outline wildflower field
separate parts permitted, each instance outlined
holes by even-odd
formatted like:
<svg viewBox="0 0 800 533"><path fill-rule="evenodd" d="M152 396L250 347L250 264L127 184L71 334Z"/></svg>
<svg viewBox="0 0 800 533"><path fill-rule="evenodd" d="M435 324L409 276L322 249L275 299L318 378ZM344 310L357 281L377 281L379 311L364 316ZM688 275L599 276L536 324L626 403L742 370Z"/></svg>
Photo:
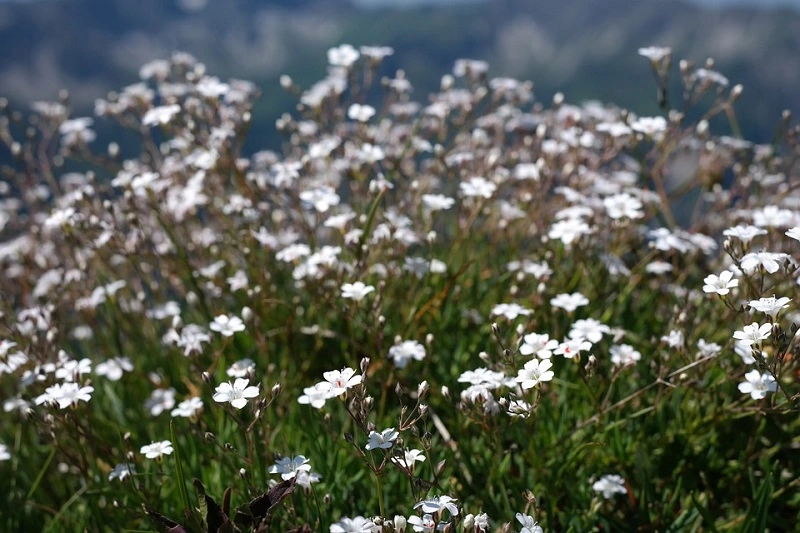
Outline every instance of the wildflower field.
<svg viewBox="0 0 800 533"><path fill-rule="evenodd" d="M386 72L381 63L391 48L341 46L328 50L328 76L309 88L282 77L280 89L296 94L298 104L276 123L284 141L281 151L241 152L259 90L247 81L214 78L197 59L181 52L141 67L141 81L97 101L94 118L72 117L68 96L20 112L1 102L0 135L9 163L0 168L0 489L0 531L327 532L796 531L800 510L800 343L796 334L800 320L800 132L789 112L779 118L772 144L752 144L739 136L734 106L743 89L706 65L673 60L669 48L641 48L642 69L652 69L664 115L639 116L610 104L536 101L532 83L489 76L485 62L460 59L434 95L417 94L403 72ZM119 131L122 141L101 146L96 130Z"/></svg>

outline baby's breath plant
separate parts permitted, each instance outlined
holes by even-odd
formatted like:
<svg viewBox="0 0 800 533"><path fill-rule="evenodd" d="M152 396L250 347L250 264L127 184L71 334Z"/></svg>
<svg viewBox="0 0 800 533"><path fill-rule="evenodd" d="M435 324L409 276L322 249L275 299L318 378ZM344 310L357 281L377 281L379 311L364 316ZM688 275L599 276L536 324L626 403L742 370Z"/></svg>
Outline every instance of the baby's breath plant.
<svg viewBox="0 0 800 533"><path fill-rule="evenodd" d="M405 73L382 67L391 48L342 45L328 51L328 76L306 89L285 76L280 85L298 98L297 108L276 121L284 145L247 156L242 151L258 89L247 81L214 78L197 59L181 52L143 66L140 81L97 101L94 117L72 117L68 94L20 114L2 102L0 139L9 152L0 183L0 377L4 414L0 427L0 529L7 531L476 531L786 531L794 529L800 507L798 437L800 193L798 129L787 112L771 145L755 144L740 138L734 106L743 89L706 64L677 63L682 91L669 93L674 67L669 48L642 48L658 83L663 116L641 116L610 104L537 101L530 82L491 77L485 62L460 59L435 95L417 95ZM128 131L120 142L102 146L93 128L106 121ZM734 136L712 133L722 117Z"/></svg>

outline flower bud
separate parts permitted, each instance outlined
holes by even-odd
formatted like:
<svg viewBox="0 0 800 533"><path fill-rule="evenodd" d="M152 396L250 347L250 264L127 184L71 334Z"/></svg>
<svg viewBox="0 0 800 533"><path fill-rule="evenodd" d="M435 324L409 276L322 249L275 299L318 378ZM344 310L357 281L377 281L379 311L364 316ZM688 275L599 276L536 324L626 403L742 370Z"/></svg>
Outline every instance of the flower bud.
<svg viewBox="0 0 800 533"><path fill-rule="evenodd" d="M428 382L425 380L418 385L417 393L418 399L422 399L429 390L429 386Z"/></svg>
<svg viewBox="0 0 800 533"><path fill-rule="evenodd" d="M407 521L405 517L401 515L395 515L393 523L394 525L394 529L395 533L404 533L407 526Z"/></svg>

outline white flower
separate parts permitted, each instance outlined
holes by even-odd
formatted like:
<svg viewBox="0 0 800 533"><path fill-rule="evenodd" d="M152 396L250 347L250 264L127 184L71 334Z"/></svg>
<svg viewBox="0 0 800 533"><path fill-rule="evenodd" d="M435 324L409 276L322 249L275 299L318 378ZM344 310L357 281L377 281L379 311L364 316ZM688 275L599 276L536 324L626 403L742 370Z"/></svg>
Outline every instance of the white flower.
<svg viewBox="0 0 800 533"><path fill-rule="evenodd" d="M235 362L226 370L226 374L230 377L235 378L240 378L247 377L250 373L255 371L255 362L248 358L246 358Z"/></svg>
<svg viewBox="0 0 800 533"><path fill-rule="evenodd" d="M437 529L445 529L442 527L440 528L436 523L431 514L425 514L421 517L415 515L408 517L408 524L411 524L414 531L424 533L433 533Z"/></svg>
<svg viewBox="0 0 800 533"><path fill-rule="evenodd" d="M491 198L497 187L495 184L483 177L477 176L475 177L471 177L468 181L460 183L459 187L464 196L471 197L482 197L487 199Z"/></svg>
<svg viewBox="0 0 800 533"><path fill-rule="evenodd" d="M148 445L141 447L140 453L144 454L147 459L159 459L164 455L169 455L173 453L173 447L171 441L167 440L158 442L154 442Z"/></svg>
<svg viewBox="0 0 800 533"><path fill-rule="evenodd" d="M625 366L633 364L641 359L641 353L636 350L631 346L626 344L624 344L617 346L612 346L610 350L612 363L619 366Z"/></svg>
<svg viewBox="0 0 800 533"><path fill-rule="evenodd" d="M416 360L420 361L425 358L426 354L424 346L417 341L411 340L407 340L395 345L390 348L388 356L393 359L394 363L397 368L403 368L412 360Z"/></svg>
<svg viewBox="0 0 800 533"><path fill-rule="evenodd" d="M166 410L172 409L175 404L175 397L176 391L172 388L167 389L154 389L145 404L145 408L149 410L152 416L157 416Z"/></svg>
<svg viewBox="0 0 800 533"><path fill-rule="evenodd" d="M609 334L611 331L610 327L593 318L577 320L572 326L568 335L571 338L575 338L582 337L594 344L600 342L604 334Z"/></svg>
<svg viewBox="0 0 800 533"><path fill-rule="evenodd" d="M552 355L552 350L558 347L558 341L554 339L550 339L548 334L541 334L531 333L523 337L523 343L520 347L520 353L527 356L533 354L534 354L541 359L549 359Z"/></svg>
<svg viewBox="0 0 800 533"><path fill-rule="evenodd" d="M168 123L181 111L181 107L175 103L170 105L160 106L148 110L142 117L142 125L147 126L164 125Z"/></svg>
<svg viewBox="0 0 800 533"><path fill-rule="evenodd" d="M249 386L249 379L245 378L237 378L233 384L229 382L225 382L216 387L213 398L216 402L221 403L229 402L235 409L242 409L247 403L247 399L259 396L259 390L258 386Z"/></svg>
<svg viewBox="0 0 800 533"><path fill-rule="evenodd" d="M380 432L371 431L369 435L369 440L365 447L368 451L376 449L388 449L392 447L399 434L394 428L388 428Z"/></svg>
<svg viewBox="0 0 800 533"><path fill-rule="evenodd" d="M375 290L373 286L363 284L365 283L358 281L354 283L344 283L341 287L341 293L343 298L359 301L363 300L367 295Z"/></svg>
<svg viewBox="0 0 800 533"><path fill-rule="evenodd" d="M120 481L124 481L128 477L136 473L135 466L131 464L121 463L115 466L113 470L109 473L108 480L111 481L117 479Z"/></svg>
<svg viewBox="0 0 800 533"><path fill-rule="evenodd" d="M762 268L771 274L777 272L781 265L789 256L784 253L758 252L752 252L747 254L741 259L740 266L743 271L748 274L752 274L757 268Z"/></svg>
<svg viewBox="0 0 800 533"><path fill-rule="evenodd" d="M584 339L579 337L572 339L568 339L562 342L553 352L556 355L562 355L568 359L573 359L583 351L589 350L592 348L592 344Z"/></svg>
<svg viewBox="0 0 800 533"><path fill-rule="evenodd" d="M459 509L455 503L457 500L445 495L428 498L415 504L413 509L417 509L421 508L423 513L429 513L434 514L446 510L453 516L458 515Z"/></svg>
<svg viewBox="0 0 800 533"><path fill-rule="evenodd" d="M275 464L269 467L268 472L272 474L279 473L284 481L294 478L301 471L309 472L311 468L309 460L302 455L299 455L294 457L284 457L276 461Z"/></svg>
<svg viewBox="0 0 800 533"><path fill-rule="evenodd" d="M309 472L302 470L297 472L295 477L296 481L296 484L300 486L305 489L310 489L312 484L320 481L322 477L319 473Z"/></svg>
<svg viewBox="0 0 800 533"><path fill-rule="evenodd" d="M402 456L393 456L390 460L394 463L405 469L413 469L416 462L425 462L425 457L422 451L417 449L405 449L402 454Z"/></svg>
<svg viewBox="0 0 800 533"><path fill-rule="evenodd" d="M308 190L302 191L299 196L302 201L313 205L314 209L321 213L326 213L331 207L340 204L340 198L331 187L325 186Z"/></svg>
<svg viewBox="0 0 800 533"><path fill-rule="evenodd" d="M640 200L626 193L622 193L613 196L607 197L602 201L609 217L615 220L626 218L633 219L643 218L644 214L642 210L642 204Z"/></svg>
<svg viewBox="0 0 800 533"><path fill-rule="evenodd" d="M660 116L654 117L642 117L638 118L630 125L631 129L647 136L656 138L666 130L668 124L665 118Z"/></svg>
<svg viewBox="0 0 800 533"><path fill-rule="evenodd" d="M544 533L542 527L538 525L536 521L531 516L520 513L516 513L516 518L519 523L523 526L519 533Z"/></svg>
<svg viewBox="0 0 800 533"><path fill-rule="evenodd" d="M703 292L708 293L715 293L719 295L725 295L729 293L731 288L738 287L739 279L733 279L733 272L725 269L719 276L712 274L706 277L704 280Z"/></svg>
<svg viewBox="0 0 800 533"><path fill-rule="evenodd" d="M745 381L738 384L738 388L741 393L746 394L750 394L751 398L755 400L762 399L767 396L767 392L775 392L777 389L777 384L773 375L768 372L762 373L755 369L745 374Z"/></svg>
<svg viewBox="0 0 800 533"><path fill-rule="evenodd" d="M794 227L786 231L785 234L786 235L791 238L800 241L800 226L796 227Z"/></svg>
<svg viewBox="0 0 800 533"><path fill-rule="evenodd" d="M339 46L331 48L327 51L327 56L329 64L333 66L350 67L357 61L360 56L359 52L350 44L343 44Z"/></svg>
<svg viewBox="0 0 800 533"><path fill-rule="evenodd" d="M336 370L323 373L325 381L319 383L315 386L318 390L326 392L332 397L339 396L346 393L346 390L362 382L362 375L355 375L355 370L351 368L345 368L340 371Z"/></svg>
<svg viewBox="0 0 800 533"><path fill-rule="evenodd" d="M95 368L95 373L100 376L104 376L111 381L118 381L122 376L125 371L130 372L134 368L129 358L125 357L115 357L99 364Z"/></svg>
<svg viewBox="0 0 800 533"><path fill-rule="evenodd" d="M743 330L734 331L733 338L736 339L749 346L756 344L760 344L762 340L767 339L771 334L772 325L768 323L761 325L755 322L745 326L744 325Z"/></svg>
<svg viewBox="0 0 800 533"><path fill-rule="evenodd" d="M423 194L422 199L423 203L427 209L434 211L450 209L455 203L455 199L439 194Z"/></svg>
<svg viewBox="0 0 800 533"><path fill-rule="evenodd" d="M91 394L95 389L90 386L82 387L76 383L72 382L68 382L63 384L56 384L46 389L44 393L35 399L35 404L40 405L44 403L53 404L57 404L60 409L64 409L71 406L76 407L80 401L88 402L91 398Z"/></svg>
<svg viewBox="0 0 800 533"><path fill-rule="evenodd" d="M558 239L566 246L570 245L581 236L592 233L592 229L584 220L577 218L570 218L565 220L559 220L552 225L548 233L549 239Z"/></svg>
<svg viewBox="0 0 800 533"><path fill-rule="evenodd" d="M767 234L767 230L751 225L738 225L722 231L724 236L733 237L739 239L742 243L747 244L754 238L758 236Z"/></svg>
<svg viewBox="0 0 800 533"><path fill-rule="evenodd" d="M178 417L191 418L197 416L203 407L203 403L201 397L191 397L179 403L177 407L171 411L171 417Z"/></svg>
<svg viewBox="0 0 800 533"><path fill-rule="evenodd" d="M375 115L376 111L373 107L369 105L365 105L354 103L349 108L347 114L350 119L362 122L367 122L371 117Z"/></svg>
<svg viewBox="0 0 800 533"><path fill-rule="evenodd" d="M605 475L595 482L592 487L594 491L602 493L602 494L605 499L609 499L618 494L626 494L627 490L624 478L618 475Z"/></svg>
<svg viewBox="0 0 800 533"><path fill-rule="evenodd" d="M298 398L298 403L303 404L307 404L317 409L321 409L329 398L335 397L330 393L331 389L312 387L303 388L304 394Z"/></svg>
<svg viewBox="0 0 800 533"><path fill-rule="evenodd" d="M381 530L371 520L362 516L357 516L352 519L348 517L341 517L339 521L330 526L330 533L367 533L378 532Z"/></svg>
<svg viewBox="0 0 800 533"><path fill-rule="evenodd" d="M587 305L590 301L585 296L578 292L570 294L562 293L550 300L550 304L554 307L565 309L568 312L574 312L579 307Z"/></svg>
<svg viewBox="0 0 800 533"><path fill-rule="evenodd" d="M523 368L519 370L516 381L520 383L521 389L526 390L532 388L543 382L552 380L555 374L551 370L552 366L552 362L548 359L541 360L537 359L533 360L526 362Z"/></svg>
<svg viewBox="0 0 800 533"><path fill-rule="evenodd" d="M515 320L519 315L526 316L530 315L532 311L523 307L516 303L508 304L496 304L491 313L494 316L503 316L510 320Z"/></svg>
<svg viewBox="0 0 800 533"><path fill-rule="evenodd" d="M209 329L219 333L224 336L229 337L233 335L237 332L245 331L245 326L243 322L239 317L233 316L230 317L223 314L215 317L214 321L210 324Z"/></svg>
<svg viewBox="0 0 800 533"><path fill-rule="evenodd" d="M750 301L748 306L756 310L765 313L774 319L780 310L788 307L788 303L792 300L787 297L782 297L777 299L774 295L772 297L762 298L758 300Z"/></svg>
<svg viewBox="0 0 800 533"><path fill-rule="evenodd" d="M651 62L658 63L671 56L671 47L651 46L648 47L643 47L638 49L638 54L649 59Z"/></svg>
<svg viewBox="0 0 800 533"><path fill-rule="evenodd" d="M7 445L0 443L0 462L5 461L11 459L11 456L8 450L8 449Z"/></svg>

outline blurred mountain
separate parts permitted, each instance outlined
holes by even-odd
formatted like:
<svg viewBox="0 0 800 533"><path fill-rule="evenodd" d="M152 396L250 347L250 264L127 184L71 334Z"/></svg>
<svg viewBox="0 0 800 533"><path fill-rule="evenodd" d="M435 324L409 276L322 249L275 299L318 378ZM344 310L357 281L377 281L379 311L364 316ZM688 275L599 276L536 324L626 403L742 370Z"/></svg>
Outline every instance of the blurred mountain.
<svg viewBox="0 0 800 533"><path fill-rule="evenodd" d="M386 66L387 75L402 67L414 85L416 98L423 101L459 57L489 60L491 76L510 76L533 81L539 99L549 99L555 91L563 91L571 102L592 99L615 102L641 113L657 113L655 85L646 60L636 54L637 47L651 45L672 46L675 59L686 58L701 63L710 56L716 59L716 69L746 88L737 108L745 133L758 140L769 139L783 108L798 110L800 76L800 15L792 10L761 10L753 8L709 9L674 0L536 0L498 0L447 5L365 9L344 0L66 0L51 2L0 3L0 93L24 108L33 100L55 99L59 88L67 88L80 114L90 113L94 99L138 80L138 68L144 63L179 50L194 54L217 76L250 79L265 91L254 118L259 145L272 144L272 126L279 113L292 109L292 101L278 88L277 77L286 72L304 87L325 75L325 49L340 43L387 45L397 50Z"/></svg>

